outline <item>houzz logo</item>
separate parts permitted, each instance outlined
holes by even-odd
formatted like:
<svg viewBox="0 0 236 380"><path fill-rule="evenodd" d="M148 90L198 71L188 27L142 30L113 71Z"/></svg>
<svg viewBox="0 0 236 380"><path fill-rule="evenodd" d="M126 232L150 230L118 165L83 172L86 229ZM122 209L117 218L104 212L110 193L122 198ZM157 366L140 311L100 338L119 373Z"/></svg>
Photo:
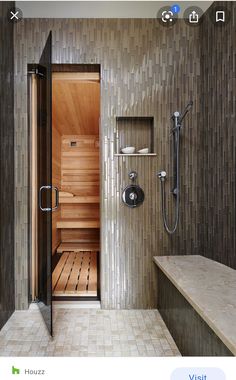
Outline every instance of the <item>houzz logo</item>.
<svg viewBox="0 0 236 380"><path fill-rule="evenodd" d="M12 374L15 375L19 375L20 373L20 369L16 368L13 366L12 367Z"/></svg>
<svg viewBox="0 0 236 380"><path fill-rule="evenodd" d="M23 372L26 375L45 375L46 373L46 371L45 370L37 369L24 369ZM15 375L20 375L20 369L16 368L17 367L12 366L12 374Z"/></svg>

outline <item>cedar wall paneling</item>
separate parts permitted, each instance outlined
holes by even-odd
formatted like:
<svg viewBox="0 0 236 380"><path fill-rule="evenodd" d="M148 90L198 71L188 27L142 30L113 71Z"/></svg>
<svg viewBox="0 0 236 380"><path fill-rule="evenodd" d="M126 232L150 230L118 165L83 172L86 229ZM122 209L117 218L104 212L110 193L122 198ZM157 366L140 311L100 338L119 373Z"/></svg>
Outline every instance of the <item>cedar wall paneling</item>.
<svg viewBox="0 0 236 380"><path fill-rule="evenodd" d="M201 220L201 194L195 189L203 185L199 174L202 169L202 151L199 121L200 61L199 28L190 28L181 20L171 29L161 27L155 19L26 19L16 24L15 33L16 65L15 74L16 95L15 99L16 129L15 138L16 160L15 164L16 186L16 226L17 242L16 257L17 279L16 303L18 308L27 308L27 274L26 270L28 257L27 236L27 154L28 144L26 67L28 63L37 63L48 33L52 29L53 41L53 63L97 63L101 65L101 117L100 121L101 217L101 297L103 308L156 308L157 290L156 270L151 258L155 255L174 254L198 254L202 251ZM156 175L157 169L166 169L170 177L170 116L172 112L183 108L190 98L194 100L193 111L186 118L182 132L181 151L181 178L182 184L180 225L177 235L169 238L164 231L161 214L160 185ZM154 116L154 147L158 157L114 157L116 134L116 116ZM145 191L145 200L142 206L134 210L126 207L121 201L122 189L129 184L128 172L135 169L138 173L138 183Z"/></svg>
<svg viewBox="0 0 236 380"><path fill-rule="evenodd" d="M72 193L75 196L97 196L99 200L99 181L100 177L99 172L99 135L63 135L61 142L62 149L61 156L61 191ZM100 222L99 203L61 203L61 219L75 219L80 220L84 218ZM67 242L71 241L71 234L74 236L73 241L75 242L79 240L84 241L99 241L99 231L92 228L86 229L62 229L62 241ZM77 146L71 146L72 140ZM98 124L96 127L96 131L98 134ZM90 114L92 111L90 107Z"/></svg>
<svg viewBox="0 0 236 380"><path fill-rule="evenodd" d="M8 11L14 6L14 2L0 2L0 100L1 104L0 111L0 176L1 180L0 189L0 330L14 310L15 304L14 273L14 66L13 43L13 24L8 21ZM27 263L27 255L24 269L27 273L28 268ZM23 286L27 289L29 283L25 282ZM27 239L25 242L25 249L28 250ZM27 299L25 299L25 305L27 305Z"/></svg>
<svg viewBox="0 0 236 380"><path fill-rule="evenodd" d="M218 6L227 4L231 17L231 22L222 28L216 27L209 21L201 26L201 72L203 80L201 89L202 93L202 116L201 123L203 131L204 170L202 172L202 180L204 180L204 256L210 258L236 269L236 59L236 2L217 2ZM207 13L214 7L214 3Z"/></svg>

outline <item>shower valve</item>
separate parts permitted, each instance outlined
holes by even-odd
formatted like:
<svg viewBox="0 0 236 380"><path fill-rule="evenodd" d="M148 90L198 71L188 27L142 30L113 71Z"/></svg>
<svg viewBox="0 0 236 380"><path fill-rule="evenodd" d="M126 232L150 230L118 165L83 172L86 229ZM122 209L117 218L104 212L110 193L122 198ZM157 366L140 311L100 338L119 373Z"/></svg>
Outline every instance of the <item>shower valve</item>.
<svg viewBox="0 0 236 380"><path fill-rule="evenodd" d="M165 171L161 171L157 173L158 178L162 181L165 181L167 173Z"/></svg>

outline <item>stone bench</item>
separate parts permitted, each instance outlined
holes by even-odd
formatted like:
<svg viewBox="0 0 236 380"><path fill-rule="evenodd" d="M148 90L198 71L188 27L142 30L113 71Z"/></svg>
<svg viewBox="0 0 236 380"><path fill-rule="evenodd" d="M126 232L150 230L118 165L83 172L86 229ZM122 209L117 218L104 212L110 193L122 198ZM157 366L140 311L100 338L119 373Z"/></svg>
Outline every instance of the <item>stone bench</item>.
<svg viewBox="0 0 236 380"><path fill-rule="evenodd" d="M228 356L232 355L236 356L236 271L233 269L214 261L198 255L188 255L184 256L170 256L154 257L153 259L158 268L158 308L177 345L183 355L200 356Z"/></svg>

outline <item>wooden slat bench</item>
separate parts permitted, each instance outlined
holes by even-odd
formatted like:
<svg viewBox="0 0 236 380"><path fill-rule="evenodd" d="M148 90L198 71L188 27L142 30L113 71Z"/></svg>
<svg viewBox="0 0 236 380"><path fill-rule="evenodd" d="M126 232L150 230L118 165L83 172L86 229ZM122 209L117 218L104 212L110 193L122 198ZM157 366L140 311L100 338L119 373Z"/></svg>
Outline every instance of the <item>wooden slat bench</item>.
<svg viewBox="0 0 236 380"><path fill-rule="evenodd" d="M76 252L73 251L69 252L63 252L63 253L56 267L53 272L52 278L53 290L53 296L97 296L97 251L84 251Z"/></svg>

